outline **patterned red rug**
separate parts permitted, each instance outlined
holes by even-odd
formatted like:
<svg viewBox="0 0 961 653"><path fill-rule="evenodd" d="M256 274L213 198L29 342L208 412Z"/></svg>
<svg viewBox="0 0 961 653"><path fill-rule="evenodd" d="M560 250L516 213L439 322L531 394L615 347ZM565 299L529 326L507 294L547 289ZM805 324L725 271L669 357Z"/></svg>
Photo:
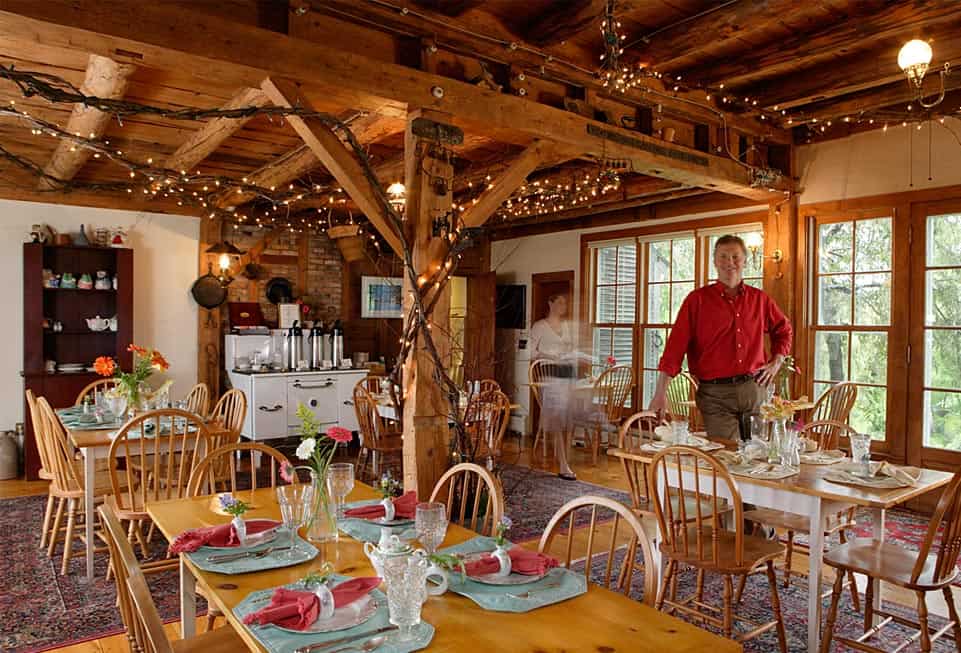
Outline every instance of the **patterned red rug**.
<svg viewBox="0 0 961 653"><path fill-rule="evenodd" d="M58 545L53 557L49 558L39 548L39 536L46 496L33 496L0 501L0 549L3 553L0 571L4 586L0 596L0 650L21 653L40 651L123 632L124 628L115 604L116 596L113 580L106 582L107 554L103 553L96 555L96 577L91 583L85 580L85 562L82 556L71 559L67 576L60 576L62 545ZM148 575L149 586L163 620L177 619L179 615L179 579L176 571ZM152 554L161 556L167 544L161 536L155 536ZM206 611L206 606L201 600L198 607Z"/></svg>

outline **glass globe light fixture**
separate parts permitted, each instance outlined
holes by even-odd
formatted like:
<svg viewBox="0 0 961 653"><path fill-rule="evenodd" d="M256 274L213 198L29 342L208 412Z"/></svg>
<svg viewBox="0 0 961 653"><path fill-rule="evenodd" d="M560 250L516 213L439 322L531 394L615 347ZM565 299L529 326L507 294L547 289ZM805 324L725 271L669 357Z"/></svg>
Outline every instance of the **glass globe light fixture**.
<svg viewBox="0 0 961 653"><path fill-rule="evenodd" d="M932 49L928 43L919 39L914 39L904 44L898 53L898 64L909 80L915 87L920 87L932 59Z"/></svg>

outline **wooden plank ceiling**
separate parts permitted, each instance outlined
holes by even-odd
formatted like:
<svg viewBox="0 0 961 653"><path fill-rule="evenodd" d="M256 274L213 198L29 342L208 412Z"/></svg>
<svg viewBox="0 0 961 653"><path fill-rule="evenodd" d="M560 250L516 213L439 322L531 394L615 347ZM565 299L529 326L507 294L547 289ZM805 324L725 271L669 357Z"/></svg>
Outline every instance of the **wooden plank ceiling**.
<svg viewBox="0 0 961 653"><path fill-rule="evenodd" d="M299 94L314 107L350 120L385 185L403 178L403 136L407 108L436 104L465 129L465 143L455 148L455 201L469 203L489 178L530 167L529 190L592 175L617 160L620 187L575 205L554 202L549 213L517 212L524 197L513 196L514 214L502 210L491 226L508 234L582 225L592 213L633 211L637 219L653 216L659 202L675 213L725 193L743 197L735 204L775 200L792 189L791 144L811 138L810 119L843 123L817 137L838 137L870 125L848 120L864 111L900 110L913 96L896 63L898 47L911 37L934 39L936 67L961 55L961 4L955 0L820 0L803 4L790 0L620 0L614 5L625 39L624 63L641 64L663 76L623 95L606 93L593 74L603 50L599 29L605 0L451 1L429 0L231 0L227 2L84 0L0 0L0 64L62 77L79 87L111 58L123 77L99 92L162 107L218 107L268 103L260 84L270 76L300 84ZM269 185L339 186L287 120L263 117L202 123L143 116L95 121L97 133L131 158ZM0 124L1 145L62 178L95 183L124 181L129 172L104 158L80 158L48 135L34 135L23 125L4 119ZM130 195L112 198L92 192L54 193L17 166L5 165L0 176L0 196L185 213L175 202ZM14 84L0 81L0 102L66 127L74 107L21 96ZM215 203L240 215L264 213L264 201L226 188ZM528 165L511 162L536 138L550 139L553 158ZM753 186L745 165L784 173L773 194ZM324 203L314 198L290 210L316 212ZM361 211L350 197L336 203L339 211ZM442 84L448 96L435 102L428 93ZM284 53L303 52L302 67ZM949 77L948 91L961 86L959 77Z"/></svg>

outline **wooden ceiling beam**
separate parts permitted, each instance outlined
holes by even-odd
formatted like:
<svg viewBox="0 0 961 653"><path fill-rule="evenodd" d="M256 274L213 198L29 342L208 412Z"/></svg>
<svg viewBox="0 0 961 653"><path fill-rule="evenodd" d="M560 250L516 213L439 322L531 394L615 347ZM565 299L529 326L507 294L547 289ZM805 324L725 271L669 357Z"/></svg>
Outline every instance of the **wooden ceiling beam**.
<svg viewBox="0 0 961 653"><path fill-rule="evenodd" d="M552 155L550 145L539 140L535 140L531 145L522 152L496 177L491 181L488 189L481 195L476 203L467 208L461 216L461 221L464 227L469 228L481 227L497 210L526 180L528 175Z"/></svg>
<svg viewBox="0 0 961 653"><path fill-rule="evenodd" d="M122 98L126 88L128 77L136 70L135 66L119 63L107 57L91 54L88 60L84 82L80 88L80 92L86 95L114 99ZM43 169L46 174L64 181L72 179L92 155L92 150L76 146L70 140L61 140L49 161ZM96 108L79 103L75 105L65 128L68 132L91 138L99 138L104 132L111 118L110 114L103 112ZM56 184L46 179L40 179L38 186L41 190L55 188Z"/></svg>
<svg viewBox="0 0 961 653"><path fill-rule="evenodd" d="M287 121L317 158L351 197L395 253L399 255L403 253L401 239L390 222L382 204L375 194L354 152L346 147L339 136L317 119L307 119L294 115L287 115ZM275 78L266 78L260 87L274 105L287 107L309 107L296 85L286 80Z"/></svg>
<svg viewBox="0 0 961 653"><path fill-rule="evenodd" d="M29 47L24 35L45 45L120 55L154 68L192 72L205 78L213 75L230 84L254 85L267 76L292 77L314 86L326 99L359 109L391 103L433 108L451 113L456 124L470 131L481 131L500 141L526 146L535 138L557 141L559 152L571 158L583 156L626 160L636 172L757 199L777 197L770 190L752 186L750 169L729 158L705 153L515 96L501 94L466 83L394 64L387 63L265 30L213 19L198 12L156 4L136 5L118 0L49 0L39 3L28 0L0 0L0 38ZM773 190L785 193L793 188L793 181L782 178ZM176 25L176 38L172 38L171 26Z"/></svg>
<svg viewBox="0 0 961 653"><path fill-rule="evenodd" d="M537 46L544 47L555 45L560 43L588 28L596 29L604 15L605 7L605 0L571 0L554 11L542 12L538 17L525 26L523 32L525 40Z"/></svg>
<svg viewBox="0 0 961 653"><path fill-rule="evenodd" d="M472 9L482 6L485 0L415 0L415 4L430 10L436 11L450 17L456 17L461 15Z"/></svg>
<svg viewBox="0 0 961 653"><path fill-rule="evenodd" d="M318 165L318 159L306 145L302 145L284 154L247 175L246 179L249 184L265 188L275 187L289 182L302 176ZM225 189L214 202L217 207L227 209L238 206L250 201L256 197L255 193L243 190L239 189Z"/></svg>
<svg viewBox="0 0 961 653"><path fill-rule="evenodd" d="M754 50L749 57L739 56L683 70L685 77L712 85L723 83L729 88L738 88L780 75L802 74L799 70L843 56L855 56L858 50L870 49L880 42L891 40L903 43L910 38L924 36L921 32L956 21L961 15L961 5L955 0L918 0L894 3L873 0L854 3L847 20L836 22L815 32L801 33Z"/></svg>
<svg viewBox="0 0 961 653"><path fill-rule="evenodd" d="M215 151L224 141L241 128L250 120L252 116L243 118L218 117L208 121L204 126L195 132L166 159L164 167L171 170L188 171ZM258 107L264 106L268 101L265 94L258 88L244 88L235 94L222 108L227 110L253 106Z"/></svg>

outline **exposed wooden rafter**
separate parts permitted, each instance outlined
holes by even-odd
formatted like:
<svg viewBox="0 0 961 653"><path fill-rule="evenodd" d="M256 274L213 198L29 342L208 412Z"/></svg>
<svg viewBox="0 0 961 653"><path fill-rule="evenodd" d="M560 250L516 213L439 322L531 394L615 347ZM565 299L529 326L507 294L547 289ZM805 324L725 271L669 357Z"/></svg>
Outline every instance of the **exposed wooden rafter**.
<svg viewBox="0 0 961 653"><path fill-rule="evenodd" d="M555 10L544 12L525 27L524 32L525 39L529 42L542 47L558 44L586 29L591 28L596 29L603 14L605 5L605 0L570 0Z"/></svg>
<svg viewBox="0 0 961 653"><path fill-rule="evenodd" d="M514 191L524 183L528 175L551 156L550 145L538 140L533 143L521 153L508 165L506 169L491 181L489 189L482 194L477 203L472 205L462 214L461 219L464 226L468 228L478 227L484 224L511 195Z"/></svg>
<svg viewBox="0 0 961 653"><path fill-rule="evenodd" d="M84 82L80 90L86 95L115 99L122 97L126 89L128 78L135 71L135 66L119 63L107 57L91 54L88 60ZM61 140L49 161L43 169L46 174L65 181L72 179L92 155L92 150L75 146L71 141ZM105 113L94 107L76 104L65 129L69 132L92 138L99 138L104 132L111 118L110 114ZM39 183L39 189L55 188L56 184L43 178Z"/></svg>

